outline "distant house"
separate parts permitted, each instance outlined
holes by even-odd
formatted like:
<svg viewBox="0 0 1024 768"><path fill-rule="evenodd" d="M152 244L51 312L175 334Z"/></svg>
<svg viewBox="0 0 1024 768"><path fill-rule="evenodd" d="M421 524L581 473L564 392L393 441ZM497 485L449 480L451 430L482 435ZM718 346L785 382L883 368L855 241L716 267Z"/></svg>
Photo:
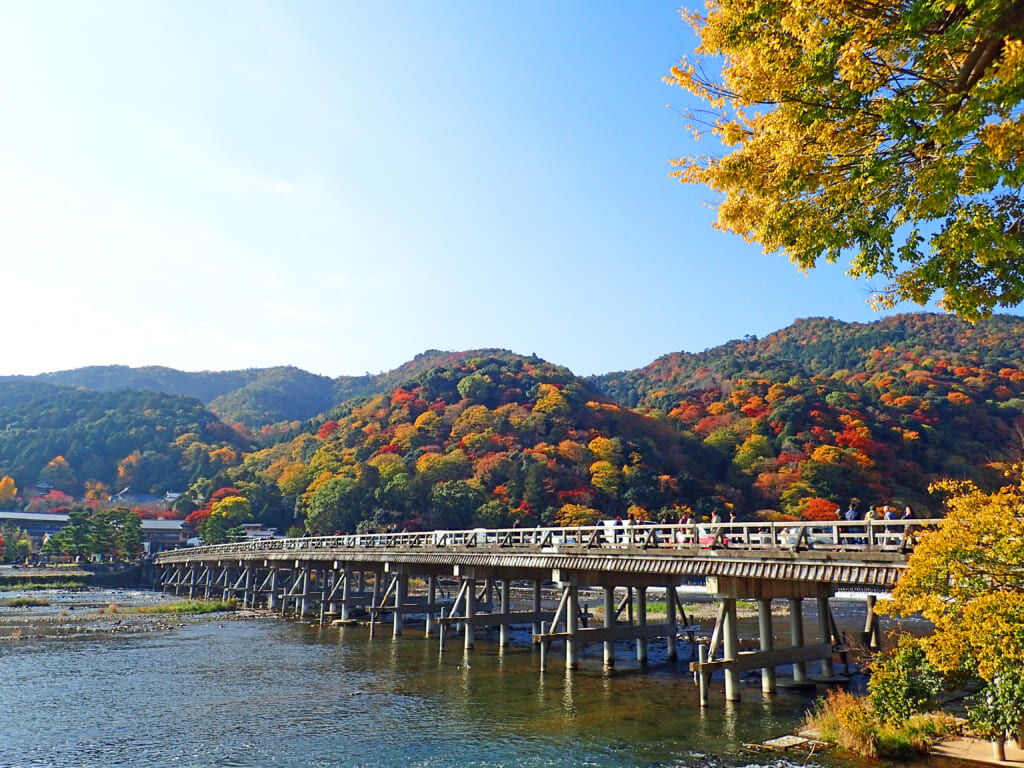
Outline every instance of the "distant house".
<svg viewBox="0 0 1024 768"><path fill-rule="evenodd" d="M16 511L2 511L0 515L0 525L9 524L26 531L37 546L42 544L43 535L52 535L60 531L68 522L68 515L57 513L35 513ZM187 530L182 527L183 520L142 519L142 539L147 551L153 551L184 546L187 536Z"/></svg>

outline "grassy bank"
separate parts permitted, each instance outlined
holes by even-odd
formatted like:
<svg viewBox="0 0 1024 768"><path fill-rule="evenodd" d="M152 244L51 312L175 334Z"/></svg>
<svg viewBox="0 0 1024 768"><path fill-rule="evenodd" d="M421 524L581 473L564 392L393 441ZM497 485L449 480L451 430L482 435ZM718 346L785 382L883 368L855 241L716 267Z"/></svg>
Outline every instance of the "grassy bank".
<svg viewBox="0 0 1024 768"><path fill-rule="evenodd" d="M841 747L862 756L872 758L881 757L905 759L928 754L932 745L956 731L956 723L951 715L941 712L915 714L899 724L884 723L873 710L869 700L841 690L831 690L807 716L807 727L819 733L821 739L837 743Z"/></svg>
<svg viewBox="0 0 1024 768"><path fill-rule="evenodd" d="M180 615L184 614L195 615L237 610L239 606L237 600L229 600L225 601L213 600L190 601L186 600L161 605L140 607L131 610L132 612L146 614L167 614Z"/></svg>
<svg viewBox="0 0 1024 768"><path fill-rule="evenodd" d="M26 579L8 583L0 583L0 592L13 592L47 590L78 590L85 589L90 585L86 580L78 579L55 578L38 581Z"/></svg>
<svg viewBox="0 0 1024 768"><path fill-rule="evenodd" d="M39 598L23 596L9 600L0 601L0 606L14 608L50 606L50 600L43 598Z"/></svg>

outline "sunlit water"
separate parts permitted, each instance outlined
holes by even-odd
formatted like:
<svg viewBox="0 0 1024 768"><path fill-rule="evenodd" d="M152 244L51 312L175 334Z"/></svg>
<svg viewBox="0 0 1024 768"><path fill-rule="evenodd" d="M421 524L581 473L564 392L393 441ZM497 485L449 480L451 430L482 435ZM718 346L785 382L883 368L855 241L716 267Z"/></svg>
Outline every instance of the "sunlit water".
<svg viewBox="0 0 1024 768"><path fill-rule="evenodd" d="M623 649L614 673L602 671L600 645L592 646L579 671L567 674L560 656L553 651L547 674L540 673L537 653L524 645L500 652L492 642L480 641L467 658L455 638L442 655L436 641L412 630L396 640L383 630L372 641L364 627L333 629L269 619L229 621L212 618L159 633L60 640L26 638L0 643L0 766L392 766L404 768L439 766L679 766L804 765L806 754L791 762L745 749L745 745L793 731L811 700L792 693L763 698L756 687L746 687L742 704L727 707L718 691L712 707L702 712L684 661L638 669Z"/></svg>

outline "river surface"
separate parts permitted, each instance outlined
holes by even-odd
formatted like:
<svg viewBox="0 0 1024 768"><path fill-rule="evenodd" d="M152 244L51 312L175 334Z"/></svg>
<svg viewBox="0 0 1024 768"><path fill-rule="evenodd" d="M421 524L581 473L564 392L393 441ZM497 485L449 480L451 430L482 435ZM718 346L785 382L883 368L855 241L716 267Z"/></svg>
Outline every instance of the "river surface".
<svg viewBox="0 0 1024 768"><path fill-rule="evenodd" d="M493 642L480 640L467 657L456 637L442 655L437 642L412 629L395 640L382 628L371 641L365 627L332 628L267 618L241 620L213 617L138 634L89 633L62 639L28 636L0 641L0 766L82 766L197 766L379 766L399 768L531 766L662 767L845 765L832 757L797 755L790 760L745 749L745 745L794 731L812 699L791 692L763 698L756 686L744 686L744 702L727 706L718 688L711 707L702 711L684 660L638 668L624 645L612 673L601 669L601 645L590 646L579 670L567 674L558 647L553 647L547 674L539 671L538 654L526 645L499 650ZM90 597L98 606L117 599L101 592Z"/></svg>

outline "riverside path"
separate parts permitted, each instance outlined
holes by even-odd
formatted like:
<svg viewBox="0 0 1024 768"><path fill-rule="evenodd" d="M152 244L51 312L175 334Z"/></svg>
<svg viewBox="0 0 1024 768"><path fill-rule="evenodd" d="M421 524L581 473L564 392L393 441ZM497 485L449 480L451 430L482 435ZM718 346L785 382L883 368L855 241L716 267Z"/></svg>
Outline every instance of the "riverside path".
<svg viewBox="0 0 1024 768"><path fill-rule="evenodd" d="M563 643L567 667L576 668L582 644L603 643L605 664L613 666L615 641L635 641L638 661L646 661L648 640L664 637L669 659L677 658L677 640L696 631L683 614L677 587L701 583L718 603L718 617L710 639L691 666L701 684L702 704L707 702L707 683L712 672L724 669L726 699L739 699L741 671L761 668L764 692L776 690L776 667L792 665L791 686L838 679L834 661L843 663L847 640L839 634L828 601L838 590L866 592L869 610L863 639L874 648L880 641L873 609L875 593L890 591L905 568L918 531L940 521L911 521L736 523L709 525L640 524L590 527L484 529L270 539L164 551L155 556L157 583L163 590L190 597L238 599L244 606L344 623L368 615L371 634L382 616L390 616L393 635L400 635L406 617L423 617L426 637L438 636L443 649L446 635L460 629L465 649L472 649L479 627L499 628L499 643L507 646L513 625L531 625L533 642L539 644L542 670L551 643ZM740 653L736 606L737 599L757 601L760 649ZM771 620L772 600L789 601L790 645L774 647ZM579 588L602 589L604 608L601 626L588 626L589 615L580 605ZM647 594L650 589L665 590L665 621L647 622ZM803 600L817 601L818 632L811 643L804 637ZM513 582L533 595L528 605L514 611L510 597ZM541 604L544 585L557 589L557 606ZM810 676L806 665L820 662L819 674ZM410 578L421 588L410 594Z"/></svg>

